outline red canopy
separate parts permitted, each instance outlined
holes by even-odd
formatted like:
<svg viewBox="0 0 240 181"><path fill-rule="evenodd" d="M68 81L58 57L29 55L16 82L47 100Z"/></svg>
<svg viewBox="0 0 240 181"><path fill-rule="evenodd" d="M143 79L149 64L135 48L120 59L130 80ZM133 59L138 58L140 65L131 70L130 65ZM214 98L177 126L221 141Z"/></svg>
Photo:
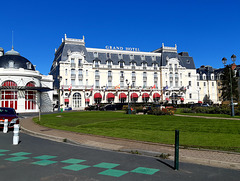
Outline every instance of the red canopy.
<svg viewBox="0 0 240 181"><path fill-rule="evenodd" d="M134 99L138 98L138 95L136 93L132 93L131 95L131 99L136 98Z"/></svg>
<svg viewBox="0 0 240 181"><path fill-rule="evenodd" d="M108 93L106 98L109 99L114 99L115 97L116 96L112 93Z"/></svg>
<svg viewBox="0 0 240 181"><path fill-rule="evenodd" d="M84 100L86 101L84 102L90 102L90 99L88 98Z"/></svg>
<svg viewBox="0 0 240 181"><path fill-rule="evenodd" d="M149 98L149 94L147 93L143 93L142 96L143 99L148 98Z"/></svg>
<svg viewBox="0 0 240 181"><path fill-rule="evenodd" d="M158 98L160 98L160 94L158 93L154 93L153 95L153 99Z"/></svg>
<svg viewBox="0 0 240 181"><path fill-rule="evenodd" d="M184 101L184 98L179 99L182 101Z"/></svg>
<svg viewBox="0 0 240 181"><path fill-rule="evenodd" d="M95 93L94 95L94 99L102 99L102 95L99 93Z"/></svg>
<svg viewBox="0 0 240 181"><path fill-rule="evenodd" d="M198 103L202 104L202 101L198 101Z"/></svg>
<svg viewBox="0 0 240 181"><path fill-rule="evenodd" d="M65 99L64 102L69 102L69 99Z"/></svg>
<svg viewBox="0 0 240 181"><path fill-rule="evenodd" d="M127 97L128 96L124 93L120 93L119 95L119 99L126 99Z"/></svg>
<svg viewBox="0 0 240 181"><path fill-rule="evenodd" d="M169 101L169 98L166 98L166 101Z"/></svg>

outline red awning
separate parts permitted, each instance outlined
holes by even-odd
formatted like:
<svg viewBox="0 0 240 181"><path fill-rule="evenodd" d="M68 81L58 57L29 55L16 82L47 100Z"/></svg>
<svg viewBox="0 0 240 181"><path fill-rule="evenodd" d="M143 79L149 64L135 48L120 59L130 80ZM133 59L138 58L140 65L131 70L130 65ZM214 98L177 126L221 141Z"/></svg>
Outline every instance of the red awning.
<svg viewBox="0 0 240 181"><path fill-rule="evenodd" d="M202 101L198 101L198 103L202 104Z"/></svg>
<svg viewBox="0 0 240 181"><path fill-rule="evenodd" d="M90 99L88 98L84 100L86 101L84 102L90 102Z"/></svg>
<svg viewBox="0 0 240 181"><path fill-rule="evenodd" d="M94 99L102 99L102 95L99 93L95 93L94 95Z"/></svg>
<svg viewBox="0 0 240 181"><path fill-rule="evenodd" d="M182 101L184 101L184 98L179 99Z"/></svg>
<svg viewBox="0 0 240 181"><path fill-rule="evenodd" d="M127 97L128 96L124 93L120 93L119 95L119 99L126 99Z"/></svg>
<svg viewBox="0 0 240 181"><path fill-rule="evenodd" d="M68 103L69 101L69 99L66 99L63 101Z"/></svg>
<svg viewBox="0 0 240 181"><path fill-rule="evenodd" d="M138 98L138 95L136 93L132 93L131 95L131 99L136 98L134 99Z"/></svg>
<svg viewBox="0 0 240 181"><path fill-rule="evenodd" d="M108 99L114 99L115 97L116 96L112 93L108 93L106 97Z"/></svg>
<svg viewBox="0 0 240 181"><path fill-rule="evenodd" d="M158 98L160 98L160 94L158 93L154 93L153 95L153 99Z"/></svg>
<svg viewBox="0 0 240 181"><path fill-rule="evenodd" d="M149 94L147 93L143 93L142 96L143 99L149 98Z"/></svg>
<svg viewBox="0 0 240 181"><path fill-rule="evenodd" d="M169 101L169 98L166 98L166 101Z"/></svg>

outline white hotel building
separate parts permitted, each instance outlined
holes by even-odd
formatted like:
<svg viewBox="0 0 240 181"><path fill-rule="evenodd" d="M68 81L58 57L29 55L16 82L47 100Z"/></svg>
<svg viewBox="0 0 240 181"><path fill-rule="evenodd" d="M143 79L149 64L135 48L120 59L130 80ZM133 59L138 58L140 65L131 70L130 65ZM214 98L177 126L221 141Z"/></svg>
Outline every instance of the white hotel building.
<svg viewBox="0 0 240 181"><path fill-rule="evenodd" d="M199 100L199 94L197 84L197 77L195 65L192 57L186 52L177 53L177 46L173 47L167 47L162 44L162 47L151 52L142 52L135 48L127 48L106 46L106 49L88 48L85 45L85 39L75 39L69 38L65 35L60 46L55 52L55 57L49 75L53 75L54 83L54 94L55 104L60 105L64 108L71 107L75 110L84 109L84 107L98 103L113 103L128 102L128 97L130 102L173 102L179 104L192 102L197 103Z"/></svg>

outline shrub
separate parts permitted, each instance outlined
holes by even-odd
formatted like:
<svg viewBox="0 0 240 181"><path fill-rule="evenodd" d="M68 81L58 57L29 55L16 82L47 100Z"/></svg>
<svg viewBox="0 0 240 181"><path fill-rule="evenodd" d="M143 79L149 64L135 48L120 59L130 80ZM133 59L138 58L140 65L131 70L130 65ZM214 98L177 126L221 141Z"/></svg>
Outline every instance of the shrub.
<svg viewBox="0 0 240 181"><path fill-rule="evenodd" d="M179 111L182 113L195 113L195 111L189 108L185 108Z"/></svg>

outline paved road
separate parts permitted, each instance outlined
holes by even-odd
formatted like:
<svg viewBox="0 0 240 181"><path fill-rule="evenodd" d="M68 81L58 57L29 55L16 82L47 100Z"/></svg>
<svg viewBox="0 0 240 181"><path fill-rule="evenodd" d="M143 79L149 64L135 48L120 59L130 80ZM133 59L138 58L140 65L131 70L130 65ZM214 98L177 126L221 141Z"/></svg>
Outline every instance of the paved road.
<svg viewBox="0 0 240 181"><path fill-rule="evenodd" d="M11 181L15 180L22 181L42 180L47 181L58 180L75 180L87 180L91 181L100 180L106 181L111 180L118 180L131 181L136 180L140 181L145 180L149 181L152 180L162 180L166 181L171 180L212 180L229 180L239 180L240 175L240 171L209 167L205 166L183 163L180 164L180 170L176 171L171 168L172 161L155 158L123 153L101 150L80 146L56 142L35 137L20 133L20 145L12 145L12 131L6 134L0 133L0 180L6 180Z"/></svg>

